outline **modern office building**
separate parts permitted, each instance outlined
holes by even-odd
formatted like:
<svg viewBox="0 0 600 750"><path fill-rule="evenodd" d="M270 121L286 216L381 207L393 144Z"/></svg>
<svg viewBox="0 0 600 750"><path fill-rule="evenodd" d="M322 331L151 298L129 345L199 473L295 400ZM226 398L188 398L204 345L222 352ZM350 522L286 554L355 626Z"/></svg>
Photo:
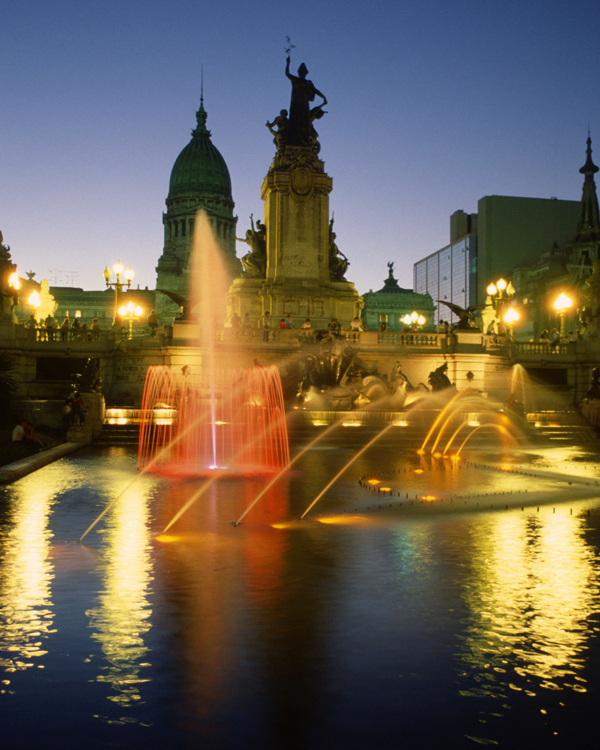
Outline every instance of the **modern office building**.
<svg viewBox="0 0 600 750"><path fill-rule="evenodd" d="M468 214L461 210L455 212L450 219L450 244L414 264L414 291L421 294L429 293L434 301L449 302L464 308L485 303L487 285L501 277L509 278L516 267L534 265L542 254L556 247L563 251L573 240L580 212L580 202L551 199L527 198L491 195L478 200L477 214ZM437 304L436 319L457 320L443 304Z"/></svg>
<svg viewBox="0 0 600 750"><path fill-rule="evenodd" d="M469 232L443 249L428 256L414 265L414 292L422 295L429 294L433 300L435 307L434 317L437 324L440 320L457 320L450 310L438 301L452 303L465 309L476 303L477 263L477 235L471 232L471 226L476 223L477 216L458 211L450 218L453 227L456 219L467 220L464 226Z"/></svg>

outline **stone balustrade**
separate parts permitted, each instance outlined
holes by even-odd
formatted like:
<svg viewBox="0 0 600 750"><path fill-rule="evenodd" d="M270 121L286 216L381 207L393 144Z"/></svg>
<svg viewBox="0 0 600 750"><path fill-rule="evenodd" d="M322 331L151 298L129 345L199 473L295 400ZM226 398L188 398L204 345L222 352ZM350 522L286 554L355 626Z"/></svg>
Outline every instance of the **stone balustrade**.
<svg viewBox="0 0 600 750"><path fill-rule="evenodd" d="M392 348L405 347L441 351L445 350L449 340L449 336L445 334L429 333L411 333L364 331L359 332L347 331L339 332L350 346L364 348ZM219 332L217 339L220 343L227 344L235 342L257 344L274 344L294 348L316 343L319 331L313 330L272 328L267 331L261 328L241 329L226 328Z"/></svg>
<svg viewBox="0 0 600 750"><path fill-rule="evenodd" d="M58 328L49 333L44 327L31 328L24 324L15 324L13 327L15 340L21 345L28 346L34 344L45 346L58 344L87 346L92 345L98 345L102 348L112 344L116 341L129 340L129 329L126 324L121 328L104 328L97 331L76 332L71 329L63 333ZM151 329L145 325L134 325L132 331L132 340L152 339Z"/></svg>
<svg viewBox="0 0 600 750"><path fill-rule="evenodd" d="M544 342L518 341L508 336L489 335L474 331L455 331L449 333L353 331L340 331L348 344L354 347L381 351L403 349L447 353L478 350L487 353L526 359L538 357L566 355L571 356L586 355L590 347L597 348L587 339L554 345ZM53 338L43 328L30 329L23 324L15 324L14 329L15 342L22 346L38 345L45 347L51 345L76 346L102 349L130 339L127 325L120 329L108 328L95 332L88 331L86 335L74 335L71 330L64 339L57 328ZM261 328L225 328L218 331L217 342L225 346L234 343L257 345L275 345L282 348L297 348L316 343L317 330L271 328L267 331ZM168 346L173 344L173 326L158 327L153 337L147 325L136 325L133 329L133 338L139 346ZM179 331L198 331L198 324L176 324ZM190 345L194 336L185 336L185 342Z"/></svg>

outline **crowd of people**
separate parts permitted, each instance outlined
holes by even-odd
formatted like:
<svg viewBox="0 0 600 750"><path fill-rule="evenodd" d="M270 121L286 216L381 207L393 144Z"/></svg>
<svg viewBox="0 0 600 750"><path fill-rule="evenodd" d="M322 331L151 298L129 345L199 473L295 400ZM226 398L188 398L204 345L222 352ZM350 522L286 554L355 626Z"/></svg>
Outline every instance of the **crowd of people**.
<svg viewBox="0 0 600 750"><path fill-rule="evenodd" d="M258 327L263 331L263 341L273 340L273 331L278 330L298 330L306 335L314 330L310 318L306 318L300 326L289 313L286 317L279 318L279 322L274 321L270 311L266 311L260 318ZM250 313L246 313L243 319L235 312L230 319L230 328L236 337L251 336L251 331L256 328L256 323L251 320ZM346 332L356 335L367 330L361 319L356 315L351 321ZM337 318L331 317L326 329L329 333L342 334L342 325ZM401 330L402 333L416 332L420 330L420 326L415 323L410 325L404 324ZM388 331L388 326L386 322L382 322L377 330L380 334Z"/></svg>
<svg viewBox="0 0 600 750"><path fill-rule="evenodd" d="M272 340L272 332L277 329L282 330L296 329L306 333L314 330L310 318L306 318L302 324L298 326L291 314L279 319L279 323L274 323L270 311L266 311L259 320L259 327L263 332L263 342ZM250 314L246 313L242 320L238 314L234 313L230 320L230 327L235 335L243 336L245 332L249 335L252 329L257 326L251 322ZM356 315L350 323L347 330L349 333L356 334L367 330L361 319ZM342 326L337 318L331 317L325 329L330 333L341 334ZM420 326L415 323L410 325L404 324L401 330L402 333L416 332L420 330ZM379 327L378 332L383 334L389 330L386 322L382 322Z"/></svg>
<svg viewBox="0 0 600 750"><path fill-rule="evenodd" d="M67 310L61 323L50 313L42 320L36 320L35 313L31 313L25 324L25 328L35 333L36 341L65 341L84 342L99 341L102 328L97 317L93 317L89 325L78 315L72 318ZM159 324L156 312L151 310L146 320L147 330L152 337L156 337L156 330ZM124 331L125 323L119 314L110 327L114 331Z"/></svg>
<svg viewBox="0 0 600 750"><path fill-rule="evenodd" d="M575 342L581 338L581 333L579 330L575 333L570 330L563 340L561 336L556 328L552 328L551 330L545 329L541 332L539 340L542 343L547 344L549 349L554 349L561 343L571 343Z"/></svg>
<svg viewBox="0 0 600 750"><path fill-rule="evenodd" d="M76 315L72 320L67 312L61 324L50 312L43 321L37 321L33 312L25 323L25 329L35 332L36 339L40 341L95 341L99 339L101 328L98 318L94 317L89 325Z"/></svg>

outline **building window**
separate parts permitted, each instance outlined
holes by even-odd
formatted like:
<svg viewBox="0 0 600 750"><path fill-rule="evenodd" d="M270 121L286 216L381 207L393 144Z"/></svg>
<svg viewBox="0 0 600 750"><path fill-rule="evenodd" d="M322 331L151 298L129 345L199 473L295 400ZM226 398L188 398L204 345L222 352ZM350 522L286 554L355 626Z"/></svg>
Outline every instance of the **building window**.
<svg viewBox="0 0 600 750"><path fill-rule="evenodd" d="M36 381L65 381L70 383L75 382L76 376L81 374L84 370L87 362L86 358L62 357L38 357L36 360ZM96 360L97 366L100 362Z"/></svg>

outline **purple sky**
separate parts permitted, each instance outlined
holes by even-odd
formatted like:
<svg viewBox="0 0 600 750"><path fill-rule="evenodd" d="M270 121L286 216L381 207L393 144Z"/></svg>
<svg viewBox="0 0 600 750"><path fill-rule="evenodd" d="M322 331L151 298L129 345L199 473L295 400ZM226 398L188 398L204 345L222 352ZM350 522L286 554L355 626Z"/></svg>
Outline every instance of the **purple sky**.
<svg viewBox="0 0 600 750"><path fill-rule="evenodd" d="M284 75L286 35L293 41L292 69L306 61L310 78L328 98L328 115L319 122L321 157L335 184L330 199L340 248L352 262L347 276L361 293L381 287L392 259L400 285L412 287L412 263L449 243L449 216L454 210L476 211L478 198L492 194L580 200L588 125L593 139L595 164L600 164L600 6L597 1L488 0L354 3L338 0L299 3L126 0L94 3L83 0L6 0L0 5L3 57L0 80L2 116L0 147L0 227L20 273L36 270L36 279L101 289L103 268L119 259L136 269L135 283L155 287L155 266L163 245L162 217L172 164L189 139L199 101L202 64L207 124L230 169L239 236L244 236L249 214L262 215L260 187L275 151L264 123L289 104L289 83Z"/></svg>

